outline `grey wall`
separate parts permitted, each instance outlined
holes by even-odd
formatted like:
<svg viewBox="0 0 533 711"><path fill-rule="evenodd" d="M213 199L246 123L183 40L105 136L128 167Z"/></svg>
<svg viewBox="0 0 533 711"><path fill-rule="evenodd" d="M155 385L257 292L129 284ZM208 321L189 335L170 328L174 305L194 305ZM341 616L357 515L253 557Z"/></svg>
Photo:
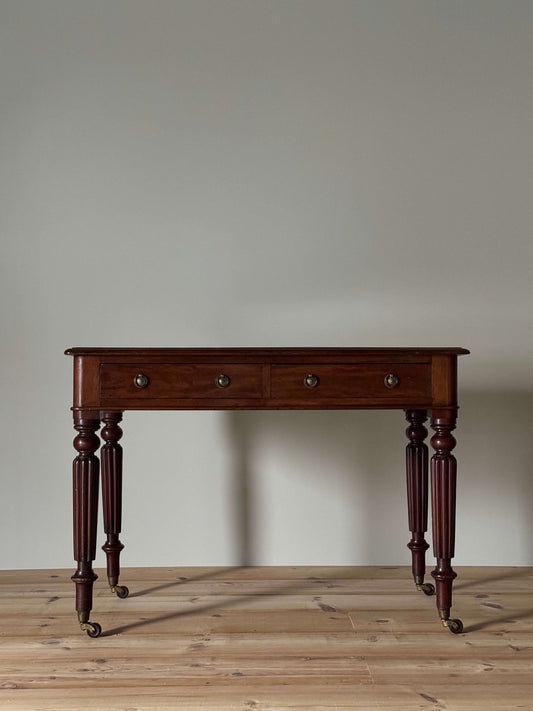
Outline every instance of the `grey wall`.
<svg viewBox="0 0 533 711"><path fill-rule="evenodd" d="M529 1L318 0L0 0L2 317L0 566L5 567L71 567L71 360L61 354L68 346L459 345L473 350L460 364L458 564L533 564L532 389L532 152L533 3ZM401 412L266 413L131 413L126 415L125 565L276 563L408 563L403 464L404 424Z"/></svg>

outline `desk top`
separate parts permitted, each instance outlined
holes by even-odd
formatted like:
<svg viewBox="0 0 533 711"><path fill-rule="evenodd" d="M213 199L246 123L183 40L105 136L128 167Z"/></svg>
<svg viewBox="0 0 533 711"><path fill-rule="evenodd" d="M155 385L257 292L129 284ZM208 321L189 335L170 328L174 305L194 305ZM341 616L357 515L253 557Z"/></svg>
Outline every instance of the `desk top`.
<svg viewBox="0 0 533 711"><path fill-rule="evenodd" d="M299 347L295 348L279 347L259 348L255 347L213 348L162 348L142 347L138 348L102 347L74 347L66 350L65 355L112 356L181 356L194 357L200 355L211 355L215 357L226 355L233 357L254 356L259 358L286 357L307 357L311 355L324 356L349 357L365 355L381 357L392 357L396 356L409 357L421 355L446 354L462 355L471 352L464 348L456 347L436 347L408 348L388 347L384 348L350 347Z"/></svg>

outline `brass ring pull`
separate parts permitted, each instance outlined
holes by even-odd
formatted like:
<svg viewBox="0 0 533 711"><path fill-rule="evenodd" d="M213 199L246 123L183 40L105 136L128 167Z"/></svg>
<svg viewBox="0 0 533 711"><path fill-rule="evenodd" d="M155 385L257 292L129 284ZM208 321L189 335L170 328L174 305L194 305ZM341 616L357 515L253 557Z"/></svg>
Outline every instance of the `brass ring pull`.
<svg viewBox="0 0 533 711"><path fill-rule="evenodd" d="M400 380L398 376L394 374L391 373L386 375L384 382L385 386L390 389L394 388L399 384Z"/></svg>
<svg viewBox="0 0 533 711"><path fill-rule="evenodd" d="M316 387L319 382L319 377L313 374L307 374L304 379L304 384L306 387L311 389Z"/></svg>
<svg viewBox="0 0 533 711"><path fill-rule="evenodd" d="M147 387L149 385L150 381L148 376L144 374L140 373L142 374L137 374L134 379L134 385L138 388L142 389Z"/></svg>
<svg viewBox="0 0 533 711"><path fill-rule="evenodd" d="M215 382L216 382L217 387L221 388L222 389L226 388L230 385L231 381L230 377L228 375L224 374L219 374L221 375L218 375Z"/></svg>

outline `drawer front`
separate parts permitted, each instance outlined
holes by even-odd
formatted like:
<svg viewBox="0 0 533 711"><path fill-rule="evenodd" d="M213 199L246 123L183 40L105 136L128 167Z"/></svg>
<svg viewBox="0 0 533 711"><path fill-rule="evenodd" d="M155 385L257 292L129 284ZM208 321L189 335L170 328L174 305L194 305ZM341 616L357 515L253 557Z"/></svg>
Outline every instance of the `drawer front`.
<svg viewBox="0 0 533 711"><path fill-rule="evenodd" d="M100 365L100 397L103 402L112 400L167 399L196 399L209 398L213 399L258 398L262 397L262 366L253 364L142 364L104 364Z"/></svg>
<svg viewBox="0 0 533 711"><path fill-rule="evenodd" d="M431 367L429 363L408 364L404 363L378 364L320 364L315 363L296 365L273 365L271 372L271 390L273 399L307 401L335 401L365 399L371 398L384 403L391 402L419 403L429 401L431 397Z"/></svg>

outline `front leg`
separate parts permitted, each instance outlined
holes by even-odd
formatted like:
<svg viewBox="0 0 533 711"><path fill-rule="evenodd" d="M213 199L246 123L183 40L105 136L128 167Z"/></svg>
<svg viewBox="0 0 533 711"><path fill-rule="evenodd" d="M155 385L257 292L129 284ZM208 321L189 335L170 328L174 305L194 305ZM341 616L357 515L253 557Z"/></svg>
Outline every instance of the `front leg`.
<svg viewBox="0 0 533 711"><path fill-rule="evenodd" d="M434 554L437 560L436 569L431 573L436 582L437 606L442 623L454 633L462 632L463 626L461 620L449 618L452 604L452 584L456 574L450 563L454 555L456 500L456 460L451 452L457 443L451 432L455 428L457 409L452 408L432 410L431 426L436 431L431 440L435 452L431 460L432 506Z"/></svg>
<svg viewBox="0 0 533 711"><path fill-rule="evenodd" d="M73 463L73 503L74 525L74 557L77 562L77 569L72 578L76 586L76 608L81 629L87 631L88 636L97 637L101 634L100 624L89 622L93 596L93 585L97 577L91 565L96 556L96 549L99 479L99 461L95 453L99 446L99 439L96 433L100 423L97 413L74 411L74 426L78 433L74 440L74 446L78 453Z"/></svg>

